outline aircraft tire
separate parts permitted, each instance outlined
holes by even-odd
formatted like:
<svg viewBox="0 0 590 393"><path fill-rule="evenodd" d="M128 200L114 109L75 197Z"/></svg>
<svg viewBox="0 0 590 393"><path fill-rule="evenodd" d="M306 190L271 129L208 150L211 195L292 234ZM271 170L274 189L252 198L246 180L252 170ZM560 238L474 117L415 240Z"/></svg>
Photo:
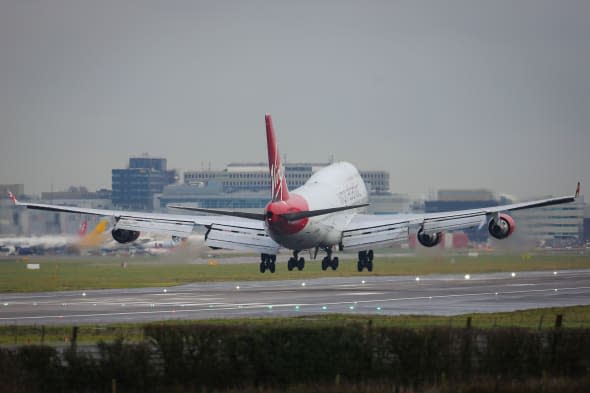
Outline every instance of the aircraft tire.
<svg viewBox="0 0 590 393"><path fill-rule="evenodd" d="M305 264L305 260L302 256L301 258L299 258L297 265L298 270L300 271L304 269Z"/></svg>
<svg viewBox="0 0 590 393"><path fill-rule="evenodd" d="M275 262L271 261L270 260L268 267L270 271L270 273L275 273L276 267L276 266Z"/></svg>
<svg viewBox="0 0 590 393"><path fill-rule="evenodd" d="M294 265L294 259L292 256L290 259L289 257L287 268L288 266L288 271L292 271L294 267L295 263Z"/></svg>
<svg viewBox="0 0 590 393"><path fill-rule="evenodd" d="M325 271L327 270L329 262L328 261L328 257L324 257L322 260L321 265L322 270Z"/></svg>
<svg viewBox="0 0 590 393"><path fill-rule="evenodd" d="M364 267L363 264L363 263L360 259L357 263L357 268L358 272L362 272Z"/></svg>
<svg viewBox="0 0 590 393"><path fill-rule="evenodd" d="M266 268L266 264L264 261L260 263L260 273L265 273Z"/></svg>
<svg viewBox="0 0 590 393"><path fill-rule="evenodd" d="M370 262L372 262L374 258L374 254L373 250L369 250L367 253L367 260Z"/></svg>
<svg viewBox="0 0 590 393"><path fill-rule="evenodd" d="M338 257L334 257L331 263L331 267L333 271L337 270L337 269L339 265L339 261Z"/></svg>
<svg viewBox="0 0 590 393"><path fill-rule="evenodd" d="M373 262L371 261L369 261L366 263L367 269L370 272L372 272L373 268Z"/></svg>

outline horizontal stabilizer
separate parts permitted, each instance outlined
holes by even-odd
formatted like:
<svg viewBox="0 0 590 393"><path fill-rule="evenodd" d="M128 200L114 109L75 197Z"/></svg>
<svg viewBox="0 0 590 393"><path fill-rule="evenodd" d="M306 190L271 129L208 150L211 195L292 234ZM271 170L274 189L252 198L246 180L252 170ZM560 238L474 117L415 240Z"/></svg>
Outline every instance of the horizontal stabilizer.
<svg viewBox="0 0 590 393"><path fill-rule="evenodd" d="M333 213L341 211L359 208L368 206L370 204L361 204L359 205L345 206L334 208L323 209L307 211L303 211L291 213L280 214L281 217L286 219L289 221L294 221L302 219Z"/></svg>
<svg viewBox="0 0 590 393"><path fill-rule="evenodd" d="M180 209L184 210L201 212L205 213L236 217L244 218L263 221L265 220L265 215L262 213L254 213L235 211L230 211L213 209L199 208L187 206L177 205L168 205L169 208Z"/></svg>

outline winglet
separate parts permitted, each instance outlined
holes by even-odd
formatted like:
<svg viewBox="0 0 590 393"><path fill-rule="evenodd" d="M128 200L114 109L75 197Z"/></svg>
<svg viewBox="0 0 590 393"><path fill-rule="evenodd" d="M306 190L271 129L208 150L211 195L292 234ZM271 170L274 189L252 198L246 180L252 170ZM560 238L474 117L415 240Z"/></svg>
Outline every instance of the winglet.
<svg viewBox="0 0 590 393"><path fill-rule="evenodd" d="M14 205L18 204L18 202L14 194L13 195L11 191L8 191L8 195L10 199Z"/></svg>
<svg viewBox="0 0 590 393"><path fill-rule="evenodd" d="M576 189L575 196L573 197L577 198L579 197L580 191L580 187L581 183L582 182L578 181Z"/></svg>
<svg viewBox="0 0 590 393"><path fill-rule="evenodd" d="M284 172L279 152L271 116L268 112L265 116L267 141L268 157L269 167L271 178L272 201L284 201L289 198L289 194Z"/></svg>

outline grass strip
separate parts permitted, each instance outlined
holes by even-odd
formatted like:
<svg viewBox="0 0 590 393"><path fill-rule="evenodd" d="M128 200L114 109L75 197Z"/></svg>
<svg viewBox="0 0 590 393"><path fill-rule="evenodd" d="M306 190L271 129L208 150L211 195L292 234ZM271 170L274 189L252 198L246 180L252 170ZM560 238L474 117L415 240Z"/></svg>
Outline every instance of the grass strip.
<svg viewBox="0 0 590 393"><path fill-rule="evenodd" d="M0 261L0 292L30 292L93 289L151 287L164 287L195 282L241 281L264 280L305 279L324 277L403 275L452 274L471 274L495 272L514 272L532 270L558 270L590 268L590 256L574 255L487 255L474 258L466 256L417 256L385 257L376 259L373 273L357 273L356 268L356 260L343 258L337 271L322 271L319 262L308 261L303 271L288 271L285 263L278 262L276 274L259 274L258 263L254 256L251 263L230 264L219 260L212 264L191 264L184 260L165 259L161 263L156 259L75 259L35 258L30 260L6 259ZM40 270L27 270L27 263L39 263Z"/></svg>
<svg viewBox="0 0 590 393"><path fill-rule="evenodd" d="M150 324L173 326L192 325L253 327L257 328L276 327L294 328L315 326L328 328L353 324L369 324L375 327L398 327L412 329L419 329L433 327L452 327L457 328L466 327L468 318L471 318L471 327L482 329L509 328L516 327L534 330L553 328L557 315L563 315L563 329L590 327L590 306L575 306L571 307L544 308L502 313L476 313L453 316L404 315L400 316L356 315L333 314L318 316L304 316L292 318L277 318L273 317L263 318L231 319L184 321L165 321ZM69 345L72 339L73 325L47 326L37 325L15 326L0 326L0 345L6 346L32 344ZM90 325L82 325L78 327L77 340L78 344L94 344L99 341L112 342L121 338L128 342L140 342L144 340L143 331L146 324L136 324Z"/></svg>

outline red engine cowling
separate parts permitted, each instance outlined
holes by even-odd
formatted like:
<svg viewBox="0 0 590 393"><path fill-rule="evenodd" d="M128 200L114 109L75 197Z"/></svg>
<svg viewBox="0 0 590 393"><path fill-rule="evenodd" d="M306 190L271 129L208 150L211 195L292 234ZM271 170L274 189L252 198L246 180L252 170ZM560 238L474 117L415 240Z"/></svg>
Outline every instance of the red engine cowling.
<svg viewBox="0 0 590 393"><path fill-rule="evenodd" d="M429 247L433 247L439 244L442 238L442 236L441 232L430 234L428 234L424 233L422 229L420 229L417 234L417 239L422 246Z"/></svg>
<svg viewBox="0 0 590 393"><path fill-rule="evenodd" d="M135 241L140 236L140 232L139 231L135 231L122 229L115 229L111 231L111 232L113 239L120 243L127 243Z"/></svg>
<svg viewBox="0 0 590 393"><path fill-rule="evenodd" d="M514 219L510 216L506 214L500 214L497 221L494 219L490 220L488 227L489 232L491 236L497 239L504 239L511 235L516 229L516 225Z"/></svg>

